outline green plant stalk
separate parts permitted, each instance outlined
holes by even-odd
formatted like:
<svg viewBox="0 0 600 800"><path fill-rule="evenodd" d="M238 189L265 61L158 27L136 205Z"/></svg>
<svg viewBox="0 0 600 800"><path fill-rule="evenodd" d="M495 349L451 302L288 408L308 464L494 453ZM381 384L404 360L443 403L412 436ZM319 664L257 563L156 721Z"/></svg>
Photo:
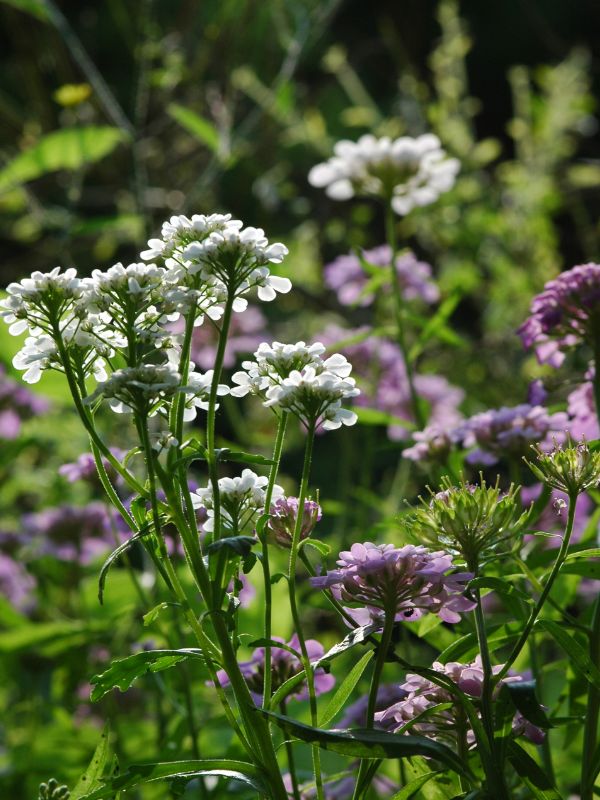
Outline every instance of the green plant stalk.
<svg viewBox="0 0 600 800"><path fill-rule="evenodd" d="M567 556L572 533L577 501L577 493L569 497L569 505L567 521L564 537L556 560L535 606L531 613L521 634L503 667L494 677L494 683L500 681L512 666L526 644L532 629L546 601L554 583Z"/></svg>
<svg viewBox="0 0 600 800"><path fill-rule="evenodd" d="M270 569L268 537L266 532L267 520L260 534L262 553L262 564L265 596L264 617L264 638L268 643L272 637L272 590ZM268 483L265 498L265 513L269 514L275 481L279 470L288 418L288 411L282 411L279 419ZM263 707L268 708L271 697L272 678L271 671L271 662L272 648L270 644L265 644L264 651L264 673L263 696Z"/></svg>
<svg viewBox="0 0 600 800"><path fill-rule="evenodd" d="M304 511L304 505L307 495L311 466L316 424L316 420L312 419L308 426L302 474L298 499L298 514L295 525L290 553L288 576L288 582L290 606L295 629L299 642L303 666L308 686L311 723L313 727L317 727L317 708L314 684L314 676L307 650L296 599L296 578L297 562ZM315 778L316 796L317 800L324 800L324 795L320 756L320 751L318 745L311 745Z"/></svg>
<svg viewBox="0 0 600 800"><path fill-rule="evenodd" d="M482 664L483 678L481 701L481 713L483 725L488 739L491 758L485 761L485 772L489 790L495 791L497 800L510 800L505 782L503 763L499 757L495 746L493 700L493 673L482 605L480 590L475 588L476 607L474 611L477 637ZM478 572L477 565L472 565L468 568L477 576Z"/></svg>
<svg viewBox="0 0 600 800"><path fill-rule="evenodd" d="M594 792L594 785L596 777L594 763L594 758L598 736L598 724L600 717L600 691L591 683L589 685L586 718L584 729L581 782L581 800L592 800ZM592 619L592 624L590 640L590 658L596 667L600 667L600 594L595 601ZM595 331L594 344L594 358L595 370L593 386L597 419L600 420L600 331Z"/></svg>
<svg viewBox="0 0 600 800"><path fill-rule="evenodd" d="M287 760L290 778L292 786L292 792L294 800L301 800L301 797L296 773L295 762L292 743L286 737L284 746L285 746ZM279 706L280 713L285 717L287 713L286 702L284 699Z"/></svg>
<svg viewBox="0 0 600 800"><path fill-rule="evenodd" d="M373 728L378 692L382 673L391 642L394 626L396 609L386 610L383 630L381 638L377 648L377 656L371 679L368 701L366 721L366 728L369 730ZM366 795L375 773L368 777L368 772L371 762L361 759L353 796L353 800L358 800Z"/></svg>
<svg viewBox="0 0 600 800"><path fill-rule="evenodd" d="M404 302L400 282L395 263L398 251L394 212L391 205L391 200L388 200L386 208L386 238L391 251L391 279L395 310L397 334L397 342L402 354L405 365L407 378L414 417L419 429L423 429L425 422L414 383L413 368L406 343L404 311Z"/></svg>

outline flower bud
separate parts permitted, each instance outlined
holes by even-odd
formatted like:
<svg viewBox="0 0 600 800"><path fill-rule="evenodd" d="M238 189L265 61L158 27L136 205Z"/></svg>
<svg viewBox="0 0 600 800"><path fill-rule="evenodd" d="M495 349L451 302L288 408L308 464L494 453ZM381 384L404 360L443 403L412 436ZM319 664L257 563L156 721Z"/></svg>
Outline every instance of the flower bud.
<svg viewBox="0 0 600 800"><path fill-rule="evenodd" d="M280 497L271 505L270 516L267 527L276 543L287 549L291 548L295 528L298 516L298 497ZM321 506L316 502L309 499L304 501L304 509L300 534L300 540L308 539L322 515Z"/></svg>
<svg viewBox="0 0 600 800"><path fill-rule="evenodd" d="M575 444L570 438L566 447L558 446L550 453L544 453L538 448L534 448L537 458L535 463L526 462L531 470L538 479L553 488L566 493L570 497L574 497L592 487L596 487L600 482L600 451L591 451L585 440Z"/></svg>

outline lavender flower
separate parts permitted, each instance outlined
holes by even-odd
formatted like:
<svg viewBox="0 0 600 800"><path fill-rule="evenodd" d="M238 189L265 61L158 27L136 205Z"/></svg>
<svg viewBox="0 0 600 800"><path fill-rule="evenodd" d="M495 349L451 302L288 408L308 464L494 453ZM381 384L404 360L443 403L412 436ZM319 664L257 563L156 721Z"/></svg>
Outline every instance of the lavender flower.
<svg viewBox="0 0 600 800"><path fill-rule="evenodd" d="M16 609L23 612L31 611L35 603L33 595L36 585L35 579L27 571L22 564L7 555L0 553L0 596L6 598L11 605Z"/></svg>
<svg viewBox="0 0 600 800"><path fill-rule="evenodd" d="M567 408L570 419L568 427L572 439L592 441L600 437L600 431L595 405L593 384L591 380L582 383L567 396ZM585 376L593 377L593 371Z"/></svg>
<svg viewBox="0 0 600 800"><path fill-rule="evenodd" d="M533 298L530 309L530 316L521 326L518 331L525 348L534 348L540 363L548 363L555 367L560 366L565 357L565 351L582 343L587 343L594 347L595 326L600 307L600 265L593 263L576 266L548 282L541 293Z"/></svg>
<svg viewBox="0 0 600 800"><path fill-rule="evenodd" d="M545 407L524 404L513 407L503 407L482 412L466 420L453 435L456 440L461 440L464 448L477 447L467 455L467 461L474 464L493 465L503 456L519 457L529 453L530 445L535 443L544 450L551 450L556 441L563 442L569 418L565 412L550 413Z"/></svg>
<svg viewBox="0 0 600 800"><path fill-rule="evenodd" d="M343 729L348 728L365 728L367 723L368 695L364 695L358 700L346 708L344 716L339 723L339 727ZM375 708L377 712L385 710L390 706L402 700L407 696L407 692L397 684L384 684L379 686Z"/></svg>
<svg viewBox="0 0 600 800"><path fill-rule="evenodd" d="M370 619L375 622L382 621L384 614L394 614L397 620L416 619L426 612L435 613L446 622L456 622L460 620L460 612L470 611L475 604L463 596L466 582L473 576L469 573L448 574L453 567L452 557L443 551L433 552L422 546L407 545L398 548L391 544L377 545L367 542L353 545L349 551L340 552L337 569L311 579L312 585L318 588L331 590L336 599L350 605L352 614L359 624L365 624ZM354 613L356 608L361 609L363 613Z"/></svg>
<svg viewBox="0 0 600 800"><path fill-rule="evenodd" d="M422 720L414 722L419 715L439 704L453 702L453 696L450 692L425 678L415 674L407 674L405 683L399 687L406 692L407 696L384 711L376 713L375 718L380 726L391 732L416 733L436 739L449 739L456 744L458 711L456 707L440 711L434 711ZM483 686L483 672L480 656L474 662L467 664L452 662L444 664L433 662L432 669L449 678L464 693L476 699L481 698ZM539 745L544 739L544 732L523 718L518 712L513 719L513 735L522 736ZM496 689L496 694L503 683L523 681L523 675L512 675L499 680ZM472 745L475 740L473 732L470 728L467 732L467 742ZM499 665L493 668L493 673L497 674L503 668ZM405 731L405 726L410 723L410 729Z"/></svg>
<svg viewBox="0 0 600 800"><path fill-rule="evenodd" d="M33 394L28 390L6 375L4 367L0 364L0 439L13 440L19 436L22 421L45 412L50 407L46 400Z"/></svg>
<svg viewBox="0 0 600 800"><path fill-rule="evenodd" d="M271 505L269 519L266 527L277 544L287 549L291 548L293 536L298 516L298 497L280 497ZM320 505L313 500L305 500L300 533L300 541L308 538L321 518L322 512Z"/></svg>
<svg viewBox="0 0 600 800"><path fill-rule="evenodd" d="M295 633L289 642L277 637L272 637L275 641L280 642L299 654L296 655L288 650L274 646L271 650L272 688L274 692L289 678L303 671L302 663L299 657L300 645L297 635ZM257 705L262 704L262 698L264 675L264 647L254 649L251 660L239 664L243 676ZM325 673L323 669L317 668L314 674L315 691L317 696L330 691L335 683L335 678L330 674ZM306 646L310 662L317 662L324 654L324 648L317 640L307 639ZM303 682L291 696L299 700L308 699L308 688ZM219 680L223 686L228 686L230 682L225 670L219 670L218 675Z"/></svg>
<svg viewBox="0 0 600 800"><path fill-rule="evenodd" d="M74 562L86 565L91 563L115 546L115 536L120 537L122 532L116 527L117 519L112 517L106 506L98 502L93 502L86 506L78 507L65 505L26 515L22 517L22 541L26 545L28 553L35 557L48 556L67 562Z"/></svg>
<svg viewBox="0 0 600 800"><path fill-rule="evenodd" d="M79 481L84 481L95 485L100 483L95 460L92 453L84 453L77 458L75 462L66 463L59 467L58 473L71 483ZM103 465L112 483L118 482L120 478L106 458L102 457L102 461ZM114 448L110 448L112 453L118 460L122 460L126 455L125 451Z"/></svg>
<svg viewBox="0 0 600 800"><path fill-rule="evenodd" d="M355 254L341 255L331 263L325 266L324 275L326 285L337 293L339 302L346 306L359 305L364 307L371 304L375 296L373 292L365 291L369 278L364 269L361 261ZM439 300L439 288L431 281L432 273L431 266L425 262L419 261L415 255L410 251L397 256L395 264L403 296L407 300L419 299L431 305ZM365 250L362 254L365 261L374 268L375 274L389 269L392 256L391 249L387 244L370 250ZM384 279L382 286L389 286L389 282Z"/></svg>
<svg viewBox="0 0 600 800"><path fill-rule="evenodd" d="M457 438L454 430L444 429L436 425L429 425L422 431L415 432L412 437L414 444L410 447L403 450L402 455L403 457L413 461L438 461L445 462Z"/></svg>

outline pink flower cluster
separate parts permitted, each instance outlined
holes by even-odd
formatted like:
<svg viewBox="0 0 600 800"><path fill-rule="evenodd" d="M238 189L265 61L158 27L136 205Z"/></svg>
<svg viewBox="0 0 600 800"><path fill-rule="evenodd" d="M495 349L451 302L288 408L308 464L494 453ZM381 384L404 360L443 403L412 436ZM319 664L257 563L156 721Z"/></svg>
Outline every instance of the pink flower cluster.
<svg viewBox="0 0 600 800"><path fill-rule="evenodd" d="M271 651L272 688L275 692L285 681L302 671L302 665L299 657L283 647L273 646ZM251 660L238 664L247 683L251 693L257 705L262 704L263 690L265 653L264 648L255 648ZM314 672L315 692L317 696L330 691L335 684L335 678L320 668ZM318 661L324 654L324 648L318 641L309 639L306 643L309 660L313 662ZM299 654L301 648L298 638L295 633L288 643L278 637L272 637L276 641L282 643ZM299 700L308 699L308 689L304 681L292 696ZM228 686L230 682L225 670L220 670L217 674L221 685Z"/></svg>
<svg viewBox="0 0 600 800"><path fill-rule="evenodd" d="M399 687L407 693L406 697L383 711L376 713L375 718L380 726L391 732L402 732L405 725L412 722L422 714L438 704L452 702L453 698L450 692L427 679L415 674L407 674L405 683ZM473 663L465 664L451 662L444 664L433 662L432 669L449 678L466 694L474 698L481 698L484 676L480 658L478 656ZM420 734L433 738L456 737L456 712L454 707L443 711L435 712L412 724L407 732ZM517 712L514 717L512 726L514 735L518 736L523 735L537 745L544 741L544 732ZM503 683L518 682L524 679L522 675L513 675L501 679L495 690L497 692ZM472 744L475 740L473 730L467 729L467 743ZM494 674L499 673L503 666L493 667Z"/></svg>
<svg viewBox="0 0 600 800"><path fill-rule="evenodd" d="M370 280L359 257L353 254L341 255L324 267L324 276L326 285L336 292L341 305L350 306L354 305L367 306L373 302L375 293L364 290ZM439 300L440 293L438 287L432 280L432 270L430 264L418 260L414 253L408 251L397 256L395 264L403 296L407 300L419 299L431 305ZM389 270L392 256L391 248L386 244L373 249L363 251L362 256L365 262L375 268L375 272L382 270ZM385 284L389 289L389 278Z"/></svg>
<svg viewBox="0 0 600 800"><path fill-rule="evenodd" d="M318 588L331 590L336 599L350 606L350 613L359 625L382 621L385 614L394 614L396 620L416 619L428 612L436 614L447 623L460 621L460 613L470 611L475 604L464 596L465 585L473 576L469 573L450 573L453 567L451 556L441 551L433 552L422 546L406 545L400 548L390 544L377 545L367 542L352 545L351 550L339 553L338 568L318 577L311 578L312 585Z"/></svg>
<svg viewBox="0 0 600 800"><path fill-rule="evenodd" d="M270 517L267 524L267 528L275 541L283 547L290 548L292 543L294 530L297 522L299 502L297 497L280 497L270 506ZM322 511L319 504L311 500L305 500L300 533L300 541L309 537L322 516Z"/></svg>
<svg viewBox="0 0 600 800"><path fill-rule="evenodd" d="M565 351L583 342L591 343L592 331L592 321L600 311L600 265L593 263L576 266L560 275L546 284L542 292L533 298L530 309L530 315L518 330L525 348L534 348L539 361L557 367L561 365L565 357Z"/></svg>

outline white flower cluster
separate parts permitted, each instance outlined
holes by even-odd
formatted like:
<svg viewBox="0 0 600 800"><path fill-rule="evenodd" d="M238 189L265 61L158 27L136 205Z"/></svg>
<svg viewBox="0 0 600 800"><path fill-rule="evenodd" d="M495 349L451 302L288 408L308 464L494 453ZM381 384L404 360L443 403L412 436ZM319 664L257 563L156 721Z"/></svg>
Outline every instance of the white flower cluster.
<svg viewBox="0 0 600 800"><path fill-rule="evenodd" d="M288 293L292 285L288 279L271 275L268 263L281 263L289 250L281 243L270 244L261 228L245 227L240 220L233 220L230 215L208 215L201 215L172 217L169 222L163 225L162 238L149 240L149 249L141 254L142 258L148 260L159 256L165 258L167 267L180 279L184 272L190 280L197 274L204 283L214 286L216 292L233 293L238 299L252 288L257 288L258 298L263 301L275 300L276 293Z"/></svg>
<svg viewBox="0 0 600 800"><path fill-rule="evenodd" d="M259 476L250 469L243 469L241 476L233 478L223 478L218 481L220 501L223 513L223 522L227 528L239 533L246 528L260 509L264 508L268 481L267 477ZM198 489L192 497L194 507L207 509L208 520L202 525L206 531L214 531L213 491L212 484ZM275 484L273 488L272 501L276 500L284 495L282 487Z"/></svg>
<svg viewBox="0 0 600 800"><path fill-rule="evenodd" d="M30 278L25 278L19 283L10 283L7 288L7 297L0 302L0 306L4 320L9 326L10 335L20 335L28 330L34 336L40 331L53 334L52 322L61 318L66 309L72 306L73 302L81 296L82 292L81 282L75 269L68 269L62 273L59 266L48 273L34 272Z"/></svg>
<svg viewBox="0 0 600 800"><path fill-rule="evenodd" d="M156 413L161 402L172 397L180 390L181 376L170 364L162 365L146 364L136 367L131 367L115 370L107 380L99 384L98 388L84 401L90 405L101 399L107 399L112 409L118 413L128 413L135 410L143 416L151 416Z"/></svg>
<svg viewBox="0 0 600 800"><path fill-rule="evenodd" d="M443 193L453 187L460 165L457 159L447 157L437 136L429 133L416 138L402 137L393 140L388 137L377 138L367 133L356 142L345 140L339 141L334 147L334 156L327 161L312 168L308 177L312 186L326 189L327 196L337 200L347 200L358 194L384 197L390 201L393 209L398 215L405 215L414 208L431 204Z"/></svg>
<svg viewBox="0 0 600 800"><path fill-rule="evenodd" d="M232 396L240 397L250 393L262 396L266 407L277 407L291 412L306 424L319 424L326 430L333 430L343 425L353 425L357 420L356 414L342 407L342 402L359 394L354 381L350 376L352 366L342 354L335 354L326 359L321 358L326 349L322 343L307 345L302 341L295 344L262 343L254 354L256 360L243 362L243 370L234 374L232 380L236 385L231 391Z"/></svg>

